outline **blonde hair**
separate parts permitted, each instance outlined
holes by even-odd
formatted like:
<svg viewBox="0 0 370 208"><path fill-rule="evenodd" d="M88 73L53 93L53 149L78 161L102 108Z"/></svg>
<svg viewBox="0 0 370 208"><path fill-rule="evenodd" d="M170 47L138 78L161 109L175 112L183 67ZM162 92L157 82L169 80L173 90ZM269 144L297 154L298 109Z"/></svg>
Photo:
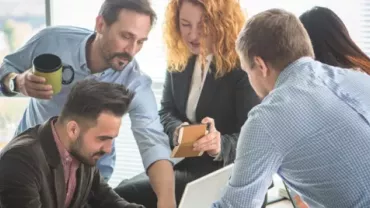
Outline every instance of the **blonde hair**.
<svg viewBox="0 0 370 208"><path fill-rule="evenodd" d="M192 54L191 53L183 41L179 29L179 12L183 2L186 1L201 6L204 10L204 19L208 23L203 25L204 35L212 34L214 45L214 50L213 52L216 71L216 77L221 77L234 69L240 65L238 57L234 47L236 39L245 21L245 16L237 0L170 0L165 14L164 35L167 57L168 70L172 72L180 72L184 70L187 63ZM204 40L201 40L201 47L200 56L203 63L205 62L206 56L204 47Z"/></svg>
<svg viewBox="0 0 370 208"><path fill-rule="evenodd" d="M254 64L253 58L257 56L261 57L266 62L276 69L282 70L291 63L300 58L305 56L314 57L313 48L308 34L301 22L294 14L280 9L270 9L253 16L245 25L239 35L236 44L237 51L242 55L244 60L248 62L252 68Z"/></svg>

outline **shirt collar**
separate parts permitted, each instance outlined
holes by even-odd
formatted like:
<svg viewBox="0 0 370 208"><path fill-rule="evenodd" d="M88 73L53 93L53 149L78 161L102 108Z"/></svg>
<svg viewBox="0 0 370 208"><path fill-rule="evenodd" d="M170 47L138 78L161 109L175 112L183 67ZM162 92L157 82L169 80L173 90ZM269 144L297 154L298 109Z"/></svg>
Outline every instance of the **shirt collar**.
<svg viewBox="0 0 370 208"><path fill-rule="evenodd" d="M207 71L211 63L213 58L213 54L208 54L205 59L206 60L205 67ZM196 64L199 64L200 66L201 62L199 54L196 58Z"/></svg>
<svg viewBox="0 0 370 208"><path fill-rule="evenodd" d="M72 162L77 165L79 163L68 151L65 147L60 140L59 136L56 130L55 125L56 119L55 119L51 121L51 125L53 136L57 146L57 148L59 152L60 156L62 160L63 161Z"/></svg>
<svg viewBox="0 0 370 208"><path fill-rule="evenodd" d="M96 35L95 32L94 32L89 35L85 37L81 43L79 49L79 63L81 68L82 68L87 65L86 53L86 49L88 41Z"/></svg>
<svg viewBox="0 0 370 208"><path fill-rule="evenodd" d="M300 70L302 65L305 65L306 63L314 61L315 60L310 57L302 57L291 63L285 68L283 70L279 75L277 79L275 84L275 88L276 88L285 82L292 73L296 70Z"/></svg>
<svg viewBox="0 0 370 208"><path fill-rule="evenodd" d="M206 60L209 62L211 62L213 58L213 54L210 54L206 56Z"/></svg>

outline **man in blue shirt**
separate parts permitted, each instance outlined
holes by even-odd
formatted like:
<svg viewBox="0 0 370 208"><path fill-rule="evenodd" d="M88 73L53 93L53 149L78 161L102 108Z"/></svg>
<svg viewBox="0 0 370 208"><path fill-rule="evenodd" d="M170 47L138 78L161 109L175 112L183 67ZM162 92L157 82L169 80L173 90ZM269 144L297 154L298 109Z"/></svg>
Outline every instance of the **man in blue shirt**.
<svg viewBox="0 0 370 208"><path fill-rule="evenodd" d="M0 70L0 75L3 94L10 96L20 93L32 98L24 114L16 134L36 125L44 122L53 116L59 115L73 84L77 81L83 79L94 79L104 82L110 82L122 84L135 93L134 97L129 108L133 134L137 141L144 165L158 199L158 207L175 208L173 167L170 161L170 150L167 137L159 120L155 98L151 88L151 79L140 71L139 65L133 57L141 49L156 18L155 14L148 0L105 0L96 21L95 32L80 28L72 27L50 27L43 30L30 39L25 45L14 53L6 56ZM39 55L49 53L59 56L65 66L70 66L74 72L66 70L63 74L64 79L74 78L72 83L63 85L61 92L54 96L50 86L44 84L44 78L33 75L31 71L33 59ZM112 174L115 162L115 151L113 143L112 154L104 157L97 163L102 175L108 180Z"/></svg>
<svg viewBox="0 0 370 208"><path fill-rule="evenodd" d="M293 14L277 9L271 9L256 15L250 19L241 32L236 44L243 68L248 74L251 84L259 96L263 99L262 103L250 111L247 122L243 126L238 144L234 170L225 192L219 201L214 204L213 208L254 208L261 207L266 191L271 183L273 174L278 173L290 188L300 194L310 207L343 208L351 208L370 207L370 93L370 76L354 70L334 67L315 61L312 47L308 34L299 21Z"/></svg>

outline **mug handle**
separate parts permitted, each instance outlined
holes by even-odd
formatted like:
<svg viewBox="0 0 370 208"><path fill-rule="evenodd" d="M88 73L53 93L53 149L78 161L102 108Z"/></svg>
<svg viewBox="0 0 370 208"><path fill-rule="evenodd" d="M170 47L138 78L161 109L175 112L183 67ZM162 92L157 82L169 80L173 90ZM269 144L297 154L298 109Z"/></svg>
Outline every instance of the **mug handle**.
<svg viewBox="0 0 370 208"><path fill-rule="evenodd" d="M63 85L67 85L71 83L72 83L72 82L74 79L75 73L73 69L70 65L65 65L67 66L63 66L62 71L63 74L64 72L64 71L68 69L69 70L71 71L72 75L70 79L68 80L64 80L63 78L62 83Z"/></svg>

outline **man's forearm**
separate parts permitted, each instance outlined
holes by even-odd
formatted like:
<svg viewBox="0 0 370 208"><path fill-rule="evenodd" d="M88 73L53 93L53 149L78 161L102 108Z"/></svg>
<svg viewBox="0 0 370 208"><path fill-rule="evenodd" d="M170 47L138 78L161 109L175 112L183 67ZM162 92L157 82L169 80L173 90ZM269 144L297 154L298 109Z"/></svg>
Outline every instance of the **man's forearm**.
<svg viewBox="0 0 370 208"><path fill-rule="evenodd" d="M175 200L175 179L174 175L173 166L171 162L167 160L159 160L154 163L149 167L148 171L148 175L150 179L150 182L155 193L156 193L158 200L165 198L169 200Z"/></svg>

